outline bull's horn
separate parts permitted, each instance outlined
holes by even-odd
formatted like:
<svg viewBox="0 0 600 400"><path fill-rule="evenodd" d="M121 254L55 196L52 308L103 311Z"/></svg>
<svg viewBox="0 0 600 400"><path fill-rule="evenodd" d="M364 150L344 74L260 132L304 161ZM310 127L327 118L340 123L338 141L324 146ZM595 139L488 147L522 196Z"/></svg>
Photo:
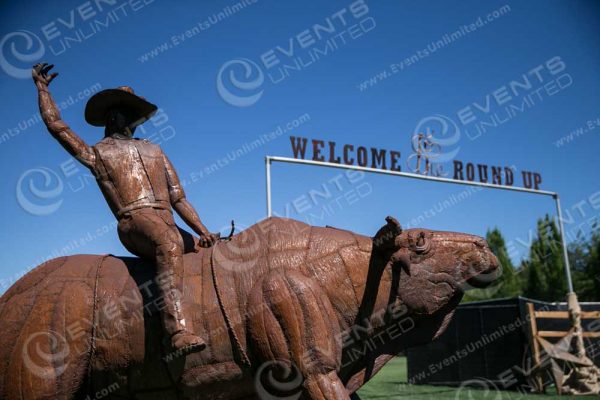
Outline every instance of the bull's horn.
<svg viewBox="0 0 600 400"><path fill-rule="evenodd" d="M402 228L400 224L394 217L388 216L386 219L386 225L379 229L373 239L373 243L375 248L382 251L392 249L395 243L395 238L402 233Z"/></svg>
<svg viewBox="0 0 600 400"><path fill-rule="evenodd" d="M387 216L385 219L388 225L394 229L397 235L401 234L402 232L402 228L400 223L395 218L391 216Z"/></svg>

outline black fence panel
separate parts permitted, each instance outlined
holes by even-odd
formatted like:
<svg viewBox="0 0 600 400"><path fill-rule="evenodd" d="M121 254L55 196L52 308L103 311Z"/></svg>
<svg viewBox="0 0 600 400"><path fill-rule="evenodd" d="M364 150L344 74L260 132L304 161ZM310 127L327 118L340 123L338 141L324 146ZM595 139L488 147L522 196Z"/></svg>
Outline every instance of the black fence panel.
<svg viewBox="0 0 600 400"><path fill-rule="evenodd" d="M455 315L446 332L437 340L426 345L413 348L407 350L409 383L416 384L460 385L472 381L484 381L503 389L514 389L528 385L524 373L532 366L529 348L529 322L526 303L533 302L535 310L558 311L567 311L566 303L547 303L520 297L461 304L457 309ZM569 324L568 320L550 319L537 319L538 330L554 330L567 331ZM585 338L588 356L600 365L600 338ZM584 330L598 331L600 327L599 320L583 320ZM600 311L600 303L581 303L583 311Z"/></svg>

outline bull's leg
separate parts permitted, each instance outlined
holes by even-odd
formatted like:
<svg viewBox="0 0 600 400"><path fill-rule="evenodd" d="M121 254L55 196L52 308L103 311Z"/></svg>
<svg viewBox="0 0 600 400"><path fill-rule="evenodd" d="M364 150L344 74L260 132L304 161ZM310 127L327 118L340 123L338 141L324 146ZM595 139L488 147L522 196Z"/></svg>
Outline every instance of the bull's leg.
<svg viewBox="0 0 600 400"><path fill-rule="evenodd" d="M257 358L261 364L258 368L255 381L257 390L260 397L267 395L292 398L303 398L313 400L345 400L349 397L343 384L337 375L341 359L341 344L340 331L336 316L327 296L316 281L296 271L275 271L266 276L252 291L248 304L248 318L249 330Z"/></svg>
<svg viewBox="0 0 600 400"><path fill-rule="evenodd" d="M304 398L313 400L334 399L350 399L350 398L343 384L334 370L328 374L315 374L307 377L304 383Z"/></svg>

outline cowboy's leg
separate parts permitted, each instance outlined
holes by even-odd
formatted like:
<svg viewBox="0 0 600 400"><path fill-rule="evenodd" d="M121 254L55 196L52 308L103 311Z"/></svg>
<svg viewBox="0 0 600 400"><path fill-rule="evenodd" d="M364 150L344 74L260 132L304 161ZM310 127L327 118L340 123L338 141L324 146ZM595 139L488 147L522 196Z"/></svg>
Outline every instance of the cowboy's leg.
<svg viewBox="0 0 600 400"><path fill-rule="evenodd" d="M183 243L183 253L186 254L191 252L195 252L199 245L199 241L198 237L190 233L178 226L177 225L177 229L182 239Z"/></svg>
<svg viewBox="0 0 600 400"><path fill-rule="evenodd" d="M120 236L128 249L141 257L153 259L156 263L157 275L157 281L161 302L161 316L165 330L170 337L173 347L177 350L181 350L185 353L201 350L205 345L202 339L192 334L186 326L181 300L183 285L183 241L168 211L148 210L132 212L128 226L119 229ZM128 231L122 235L121 231Z"/></svg>
<svg viewBox="0 0 600 400"><path fill-rule="evenodd" d="M184 242L176 226L171 213L164 210L156 210L155 214L164 222L162 225L154 224L149 228L153 230L150 236L154 238L158 288L162 298L164 306L161 313L165 329L171 338L171 343L175 350L183 351L184 354L204 349L206 345L202 339L191 332L184 315L182 304L183 278L184 266L183 262Z"/></svg>

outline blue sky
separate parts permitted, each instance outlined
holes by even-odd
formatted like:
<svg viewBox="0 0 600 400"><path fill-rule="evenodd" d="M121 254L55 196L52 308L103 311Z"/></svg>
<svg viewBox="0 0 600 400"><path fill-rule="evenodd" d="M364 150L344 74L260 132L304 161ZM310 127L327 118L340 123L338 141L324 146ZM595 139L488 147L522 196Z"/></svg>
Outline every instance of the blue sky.
<svg viewBox="0 0 600 400"><path fill-rule="evenodd" d="M289 135L400 151L403 171L412 152L409 140L418 126L435 129L437 139L449 139L442 152L462 161L517 168L515 185L521 185L521 170L541 172L541 188L560 192L571 237L580 227L585 233L600 209L597 157L600 141L600 7L593 1L463 1L397 2L305 1L296 4L264 0L187 2L106 0L95 2L70 1L3 4L0 16L2 30L0 162L2 166L1 292L18 276L50 256L79 253L128 254L118 241L112 216L90 174L67 155L38 120L30 120L37 112L36 91L30 79L22 79L30 65L41 60L55 64L60 75L50 86L57 101L69 100L61 116L91 145L102 137L103 130L86 125L83 116L84 103L92 92L125 84L161 107L161 112L138 135L159 142L178 170L188 196L210 230L224 229L232 218L243 228L266 216L264 155L292 156ZM515 261L526 254L536 219L555 211L552 198L487 190L472 190L454 200L466 187L436 184L378 175L345 175L344 171L277 163L273 170L273 211L320 225L333 225L372 235L391 213L405 225L481 234L495 225L503 231ZM528 80L529 88L520 90L510 82ZM488 123L486 131L479 134L477 128ZM280 66L289 74L282 80ZM451 159L442 168L452 170Z"/></svg>

